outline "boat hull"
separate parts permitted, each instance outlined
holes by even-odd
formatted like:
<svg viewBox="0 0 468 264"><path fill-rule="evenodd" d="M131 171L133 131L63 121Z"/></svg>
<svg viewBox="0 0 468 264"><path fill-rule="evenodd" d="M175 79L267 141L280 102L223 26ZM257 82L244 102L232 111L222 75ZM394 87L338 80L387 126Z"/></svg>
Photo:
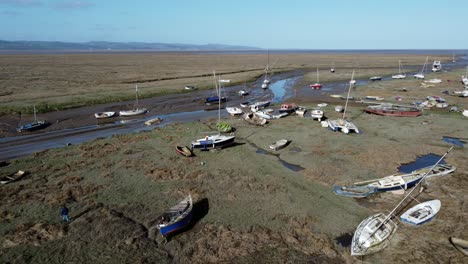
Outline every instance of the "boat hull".
<svg viewBox="0 0 468 264"><path fill-rule="evenodd" d="M33 131L45 128L51 124L45 121L36 121L38 122L31 123L21 126L18 128L17 129L18 132Z"/></svg>
<svg viewBox="0 0 468 264"><path fill-rule="evenodd" d="M145 108L141 109L132 110L124 111L120 111L119 114L121 116L132 116L144 114L147 112L147 109Z"/></svg>
<svg viewBox="0 0 468 264"><path fill-rule="evenodd" d="M235 137L236 136L223 136L219 139L218 140L219 135L217 138L208 137L207 139L200 139L196 141L192 142L192 144L191 144L193 148L201 148L205 149L210 148L217 148L227 146L233 143L234 143Z"/></svg>
<svg viewBox="0 0 468 264"><path fill-rule="evenodd" d="M462 253L467 256L468 256L468 241L453 237L450 237L450 242Z"/></svg>
<svg viewBox="0 0 468 264"><path fill-rule="evenodd" d="M99 112L94 114L96 119L102 119L114 117L116 114L116 112Z"/></svg>
<svg viewBox="0 0 468 264"><path fill-rule="evenodd" d="M285 147L289 144L289 141L285 139L281 139L283 140L280 140L269 146L270 149L276 151L281 149Z"/></svg>
<svg viewBox="0 0 468 264"><path fill-rule="evenodd" d="M390 240L397 229L397 225L390 219L386 219L385 215L381 213L378 213L367 218L362 221L357 228L352 238L351 251L351 256L360 256L375 253L383 249L388 245ZM379 225L380 229L376 229Z"/></svg>
<svg viewBox="0 0 468 264"><path fill-rule="evenodd" d="M418 110L410 111L394 110L388 109L390 110L385 109L381 109L369 108L369 107L365 109L365 112L378 115L386 116L405 117L416 117L422 115L422 111Z"/></svg>
<svg viewBox="0 0 468 264"><path fill-rule="evenodd" d="M186 146L176 146L176 152L183 156L187 157L191 157L193 154L193 152Z"/></svg>
<svg viewBox="0 0 468 264"><path fill-rule="evenodd" d="M421 225L429 221L434 218L439 211L441 206L440 200L432 200L417 205L411 208L401 215L400 218L403 222L413 225Z"/></svg>
<svg viewBox="0 0 468 264"><path fill-rule="evenodd" d="M359 198L364 198L369 196L377 192L377 189L375 188L370 187L366 186L353 186L349 187L343 186L334 186L334 191L336 195L346 196L350 197Z"/></svg>

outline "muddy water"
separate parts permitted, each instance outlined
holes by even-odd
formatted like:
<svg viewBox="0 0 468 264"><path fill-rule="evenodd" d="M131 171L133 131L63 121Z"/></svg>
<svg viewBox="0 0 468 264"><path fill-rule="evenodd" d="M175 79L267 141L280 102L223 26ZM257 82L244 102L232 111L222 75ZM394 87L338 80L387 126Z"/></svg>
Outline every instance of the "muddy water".
<svg viewBox="0 0 468 264"><path fill-rule="evenodd" d="M399 171L403 173L410 173L415 170L416 170L433 165L441 158L441 156L431 153L426 155L418 157L415 161L407 164L405 164L399 167ZM439 163L441 164L445 164L444 160L443 160Z"/></svg>

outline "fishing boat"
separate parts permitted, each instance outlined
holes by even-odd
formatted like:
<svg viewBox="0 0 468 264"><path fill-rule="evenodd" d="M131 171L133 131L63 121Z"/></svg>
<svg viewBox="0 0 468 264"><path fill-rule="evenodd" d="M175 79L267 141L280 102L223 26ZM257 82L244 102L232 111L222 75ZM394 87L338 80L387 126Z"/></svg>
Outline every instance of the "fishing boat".
<svg viewBox="0 0 468 264"><path fill-rule="evenodd" d="M347 196L357 198L364 198L369 196L377 192L377 189L372 187L366 186L348 186L350 187L342 186L334 186L334 190L335 194L343 196Z"/></svg>
<svg viewBox="0 0 468 264"><path fill-rule="evenodd" d="M320 123L324 115L324 112L322 110L318 109L315 109L311 111L311 115L312 119L317 120L318 120Z"/></svg>
<svg viewBox="0 0 468 264"><path fill-rule="evenodd" d="M131 116L143 114L147 112L147 109L145 108L140 108L138 99L138 85L136 85L136 90L135 88L136 94L136 99L134 107L132 110L124 110L119 112L119 115L122 116Z"/></svg>
<svg viewBox="0 0 468 264"><path fill-rule="evenodd" d="M7 184L12 182L17 181L26 175L26 172L22 170L17 171L17 172L10 175L4 176L0 178L0 184Z"/></svg>
<svg viewBox="0 0 468 264"><path fill-rule="evenodd" d="M226 111L232 116L239 115L243 114L243 110L241 108L235 107L226 107Z"/></svg>
<svg viewBox="0 0 468 264"><path fill-rule="evenodd" d="M245 113L243 116L244 120L252 124L259 126L263 126L269 123L268 122L266 119L257 116L252 113Z"/></svg>
<svg viewBox="0 0 468 264"><path fill-rule="evenodd" d="M427 56L422 69L421 72L418 73L413 75L415 79L416 78L419 79L423 79L425 78L424 74L426 66L428 61L428 57Z"/></svg>
<svg viewBox="0 0 468 264"><path fill-rule="evenodd" d="M468 241L466 240L461 239L453 237L450 237L449 239L451 243L455 246L455 248L465 255L468 256Z"/></svg>
<svg viewBox="0 0 468 264"><path fill-rule="evenodd" d="M298 115L302 117L304 117L305 113L307 112L307 108L302 106L298 106L295 112Z"/></svg>
<svg viewBox="0 0 468 264"><path fill-rule="evenodd" d="M150 119L146 121L145 120L145 125L149 125L147 126L154 124L154 123L158 123L162 122L162 119L158 117Z"/></svg>
<svg viewBox="0 0 468 264"><path fill-rule="evenodd" d="M317 82L309 86L313 89L321 89L322 86L319 81L319 70L317 67L317 72L316 74L317 78Z"/></svg>
<svg viewBox="0 0 468 264"><path fill-rule="evenodd" d="M298 107L294 104L282 104L279 110L280 113L287 113L289 114L295 112L295 111L297 108Z"/></svg>
<svg viewBox="0 0 468 264"><path fill-rule="evenodd" d="M364 111L368 113L385 116L406 117L416 117L422 115L422 111L420 108L412 106L397 105L395 104L386 103L386 104L367 106Z"/></svg>
<svg viewBox="0 0 468 264"><path fill-rule="evenodd" d="M397 226L392 220L399 207L403 204L408 197L412 197L411 195L425 179L427 176L427 172L414 187L405 196L387 215L380 213L372 215L365 219L359 224L354 233L351 244L351 255L356 256L368 255L379 251L385 248L389 243L394 233L396 232ZM433 166L435 168L448 154L453 149L453 145Z"/></svg>
<svg viewBox="0 0 468 264"><path fill-rule="evenodd" d="M401 69L401 60L399 60L399 73L395 75L392 76L393 79L404 79L406 78L406 74L402 74Z"/></svg>
<svg viewBox="0 0 468 264"><path fill-rule="evenodd" d="M343 111L343 115L341 119L332 120L328 119L327 121L328 127L330 130L335 131L335 132L340 131L346 134L351 133L349 132L359 133L359 131L356 125L350 121L346 120L345 117L348 103L349 99L349 95L352 85L353 84L349 84L348 92L345 106ZM354 70L353 70L351 78L351 80L353 80L354 74Z"/></svg>
<svg viewBox="0 0 468 264"><path fill-rule="evenodd" d="M378 81L382 80L382 77L380 76L373 76L369 78L371 81Z"/></svg>
<svg viewBox="0 0 468 264"><path fill-rule="evenodd" d="M382 213L378 213L368 217L361 222L354 233L351 244L351 256L358 256L371 254L380 251L388 245L391 238L397 230L397 225L388 217Z"/></svg>
<svg viewBox="0 0 468 264"><path fill-rule="evenodd" d="M419 204L411 208L402 214L399 218L404 222L413 225L420 225L425 223L433 218L439 212L441 205L440 200L430 200L432 201L427 201Z"/></svg>
<svg viewBox="0 0 468 264"><path fill-rule="evenodd" d="M435 60L433 63L432 68L432 72L440 72L442 68L441 62L439 60Z"/></svg>
<svg viewBox="0 0 468 264"><path fill-rule="evenodd" d="M185 146L176 146L176 152L183 156L188 157L189 157L193 156L193 152L192 151L189 147Z"/></svg>
<svg viewBox="0 0 468 264"><path fill-rule="evenodd" d="M156 227L158 228L162 236L165 237L188 226L192 218L193 214L192 210L193 208L193 204L191 195L189 195L180 202L163 213L163 215L158 218L159 222Z"/></svg>
<svg viewBox="0 0 468 264"><path fill-rule="evenodd" d="M209 148L221 148L233 144L236 136L230 135L221 135L220 129L221 125L217 125L218 133L217 135L210 135L200 139L195 140L191 144L192 148L202 148L205 150ZM221 80L216 78L215 70L213 71L213 75L215 83L215 88L218 94L218 124L221 124L220 118L221 112L221 100L220 95L222 88L222 83L230 82L227 80Z"/></svg>
<svg viewBox="0 0 468 264"><path fill-rule="evenodd" d="M269 146L270 149L276 151L285 147L289 144L290 141L286 139L281 139Z"/></svg>
<svg viewBox="0 0 468 264"><path fill-rule="evenodd" d="M34 121L30 123L23 125L18 128L17 129L18 132L33 131L37 130L42 129L50 125L50 123L44 120L37 120L36 111L35 105L33 105Z"/></svg>
<svg viewBox="0 0 468 264"><path fill-rule="evenodd" d="M116 114L116 112L98 112L94 114L95 118L98 119L102 119L114 117Z"/></svg>

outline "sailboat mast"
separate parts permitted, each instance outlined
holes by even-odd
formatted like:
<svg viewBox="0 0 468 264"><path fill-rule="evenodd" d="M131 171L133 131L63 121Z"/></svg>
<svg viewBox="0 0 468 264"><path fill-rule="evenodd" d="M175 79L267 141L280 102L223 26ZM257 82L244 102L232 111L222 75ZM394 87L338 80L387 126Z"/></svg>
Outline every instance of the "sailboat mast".
<svg viewBox="0 0 468 264"><path fill-rule="evenodd" d="M321 83L319 81L319 70L317 67L317 83Z"/></svg>
<svg viewBox="0 0 468 264"><path fill-rule="evenodd" d="M34 104L33 106L34 118L34 122L37 123L36 108Z"/></svg>
<svg viewBox="0 0 468 264"><path fill-rule="evenodd" d="M136 107L140 106L139 105L138 98L138 86L136 83Z"/></svg>
<svg viewBox="0 0 468 264"><path fill-rule="evenodd" d="M401 60L399 60L399 75L401 75Z"/></svg>
<svg viewBox="0 0 468 264"><path fill-rule="evenodd" d="M350 81L347 95L345 106L343 113L343 119L342 117L343 121L345 119L345 115L348 103L350 91L352 84ZM353 80L354 75L354 71L353 69L351 80Z"/></svg>

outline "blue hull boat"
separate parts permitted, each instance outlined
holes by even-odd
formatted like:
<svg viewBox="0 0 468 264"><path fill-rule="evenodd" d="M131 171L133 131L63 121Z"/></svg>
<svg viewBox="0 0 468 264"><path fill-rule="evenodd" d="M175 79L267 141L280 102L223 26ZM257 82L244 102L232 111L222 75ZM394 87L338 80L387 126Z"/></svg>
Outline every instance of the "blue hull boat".
<svg viewBox="0 0 468 264"><path fill-rule="evenodd" d="M42 129L50 125L51 124L45 121L37 121L32 123L31 123L21 126L18 128L17 129L18 132L33 131L37 130Z"/></svg>
<svg viewBox="0 0 468 264"><path fill-rule="evenodd" d="M161 235L165 237L188 226L192 218L193 214L192 210L193 208L193 204L191 194L177 204L166 211L163 215L159 217L159 223L157 227L160 231Z"/></svg>
<svg viewBox="0 0 468 264"><path fill-rule="evenodd" d="M213 97L208 97L205 99L205 103L211 103L226 102L227 99L224 97L219 98L218 96L211 96Z"/></svg>

